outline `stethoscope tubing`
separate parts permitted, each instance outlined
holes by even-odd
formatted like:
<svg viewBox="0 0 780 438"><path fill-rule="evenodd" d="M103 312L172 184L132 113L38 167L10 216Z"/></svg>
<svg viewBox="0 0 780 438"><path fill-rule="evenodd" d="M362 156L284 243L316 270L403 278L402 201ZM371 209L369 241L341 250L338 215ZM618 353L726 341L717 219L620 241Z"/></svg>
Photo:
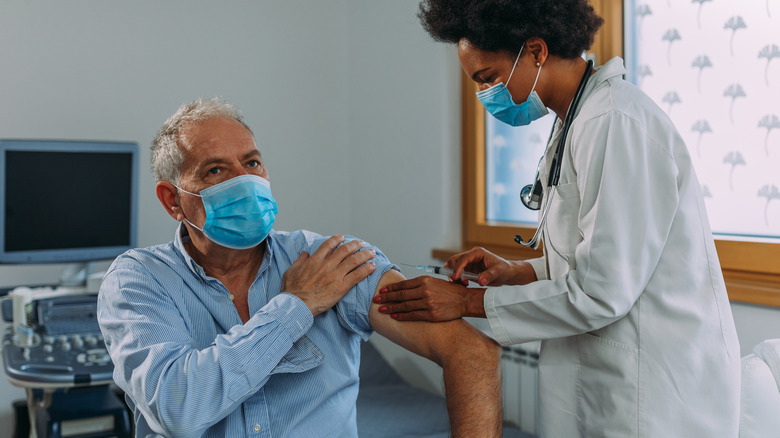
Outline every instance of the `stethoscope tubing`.
<svg viewBox="0 0 780 438"><path fill-rule="evenodd" d="M593 66L593 60L587 60L586 69L580 82L574 97L567 111L566 117L564 121L561 133L550 167L550 171L548 175L548 197L543 197L548 199L543 199L544 206L541 219L533 237L528 242L524 242L522 238L519 234L514 236L514 241L523 246L537 249L541 232L545 224L551 203L555 191L551 189L557 186L559 181L562 165L562 158L565 147L565 143L572 121L577 110L585 87L590 77ZM548 140L548 144L552 139L555 129L556 118ZM538 210L527 204L525 199L521 195L521 201L528 208L534 210ZM537 174L535 179L534 186L540 182L539 175L539 169L537 169Z"/></svg>

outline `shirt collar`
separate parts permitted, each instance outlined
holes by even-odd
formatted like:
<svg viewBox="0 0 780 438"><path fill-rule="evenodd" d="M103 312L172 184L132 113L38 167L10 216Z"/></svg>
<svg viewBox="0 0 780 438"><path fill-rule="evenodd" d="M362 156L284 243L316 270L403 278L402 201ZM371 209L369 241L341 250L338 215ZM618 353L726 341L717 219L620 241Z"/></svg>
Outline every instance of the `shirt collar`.
<svg viewBox="0 0 780 438"><path fill-rule="evenodd" d="M624 66L624 62L621 57L615 56L604 64L594 69L595 71L589 80L583 92L583 99L590 95L594 90L608 80L618 76L624 76L627 72Z"/></svg>
<svg viewBox="0 0 780 438"><path fill-rule="evenodd" d="M185 244L189 242L190 238L186 227L182 221L176 229L174 240L174 246L181 256L190 270L194 274L202 278L206 277L204 269L194 261L185 248ZM258 275L267 269L273 256L273 242L275 238L275 232L272 228L265 240L266 244L266 249L264 254L263 261L258 271Z"/></svg>
<svg viewBox="0 0 780 438"><path fill-rule="evenodd" d="M594 68L594 72L586 84L581 96L579 104L575 111L574 117L575 119L586 102L592 93L610 79L620 76L624 76L627 72L623 64L623 59L616 56L601 66ZM556 131L560 131L562 124L561 120L557 119Z"/></svg>

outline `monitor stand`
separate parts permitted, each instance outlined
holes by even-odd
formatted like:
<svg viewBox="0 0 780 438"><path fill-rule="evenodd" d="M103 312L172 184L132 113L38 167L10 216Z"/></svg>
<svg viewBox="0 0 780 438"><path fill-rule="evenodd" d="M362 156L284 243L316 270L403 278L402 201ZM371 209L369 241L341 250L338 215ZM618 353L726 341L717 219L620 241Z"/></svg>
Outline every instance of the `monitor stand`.
<svg viewBox="0 0 780 438"><path fill-rule="evenodd" d="M82 262L69 264L62 270L59 281L59 286L64 287L85 287L87 284L87 279L94 269L95 262L91 261L86 262Z"/></svg>

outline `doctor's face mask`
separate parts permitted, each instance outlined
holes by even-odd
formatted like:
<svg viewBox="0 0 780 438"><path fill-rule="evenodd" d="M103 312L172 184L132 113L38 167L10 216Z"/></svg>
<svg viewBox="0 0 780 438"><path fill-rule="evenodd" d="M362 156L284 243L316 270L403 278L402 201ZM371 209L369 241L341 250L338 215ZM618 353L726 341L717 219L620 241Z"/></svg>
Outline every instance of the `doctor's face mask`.
<svg viewBox="0 0 780 438"><path fill-rule="evenodd" d="M251 248L259 244L265 239L272 228L278 211L277 205L271 193L270 182L265 178L255 175L241 175L201 190L199 194L186 191L177 186L184 193L201 198L206 212L206 219L202 229L198 227L184 217L188 224L203 232L206 237L213 242L225 247L235 249L246 249Z"/></svg>
<svg viewBox="0 0 780 438"><path fill-rule="evenodd" d="M539 97L535 90L541 69L540 65L531 91L525 102L518 104L515 103L507 87L503 82L476 93L477 97L488 112L492 114L495 118L511 126L525 126L547 114L548 110ZM525 44L521 47L507 81L507 85L510 81Z"/></svg>

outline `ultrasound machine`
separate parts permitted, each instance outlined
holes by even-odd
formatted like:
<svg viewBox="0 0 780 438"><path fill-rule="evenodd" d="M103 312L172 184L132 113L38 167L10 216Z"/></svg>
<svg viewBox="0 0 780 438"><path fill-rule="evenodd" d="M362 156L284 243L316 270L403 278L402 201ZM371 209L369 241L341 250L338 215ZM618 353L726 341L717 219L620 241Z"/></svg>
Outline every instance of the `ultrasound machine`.
<svg viewBox="0 0 780 438"><path fill-rule="evenodd" d="M3 319L10 325L2 337L2 354L5 374L10 383L25 389L26 400L14 402L17 413L15 437L52 438L66 437L89 438L116 437L132 437L131 415L112 381L113 367L97 323L97 296L101 275L89 272L96 263L108 261L136 245L138 168L138 144L123 142L40 140L0 140L0 264L44 264L67 263L58 284L22 285L0 288Z"/></svg>

